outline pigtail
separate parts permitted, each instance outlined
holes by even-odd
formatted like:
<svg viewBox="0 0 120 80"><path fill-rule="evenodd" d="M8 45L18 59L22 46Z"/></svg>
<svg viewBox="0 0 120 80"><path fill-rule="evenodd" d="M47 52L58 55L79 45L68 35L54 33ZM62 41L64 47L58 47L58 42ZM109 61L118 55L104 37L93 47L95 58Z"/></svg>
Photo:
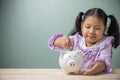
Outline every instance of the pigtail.
<svg viewBox="0 0 120 80"><path fill-rule="evenodd" d="M114 37L114 41L113 46L115 48L117 48L120 43L120 36L119 31L119 27L118 23L116 19L113 15L110 15L108 16L110 19L111 20L110 25L107 32L108 36L113 36Z"/></svg>
<svg viewBox="0 0 120 80"><path fill-rule="evenodd" d="M80 35L81 33L81 28L82 16L85 14L82 12L80 12L76 18L75 22L75 26L69 34L70 35L74 35L77 31Z"/></svg>

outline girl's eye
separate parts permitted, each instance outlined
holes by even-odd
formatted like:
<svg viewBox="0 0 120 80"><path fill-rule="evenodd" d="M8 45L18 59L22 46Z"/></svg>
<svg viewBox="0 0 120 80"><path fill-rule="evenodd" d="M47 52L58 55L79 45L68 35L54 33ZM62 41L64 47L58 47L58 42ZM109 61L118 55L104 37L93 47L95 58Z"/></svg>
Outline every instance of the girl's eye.
<svg viewBox="0 0 120 80"><path fill-rule="evenodd" d="M97 27L99 28L95 28L96 30L100 30L102 28Z"/></svg>
<svg viewBox="0 0 120 80"><path fill-rule="evenodd" d="M90 29L90 26L86 26L87 29Z"/></svg>

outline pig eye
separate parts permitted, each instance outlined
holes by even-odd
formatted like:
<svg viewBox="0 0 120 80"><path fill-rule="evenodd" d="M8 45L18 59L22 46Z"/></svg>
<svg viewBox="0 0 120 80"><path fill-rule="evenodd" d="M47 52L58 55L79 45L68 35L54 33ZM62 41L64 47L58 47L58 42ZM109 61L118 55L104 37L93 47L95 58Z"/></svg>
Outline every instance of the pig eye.
<svg viewBox="0 0 120 80"><path fill-rule="evenodd" d="M69 57L70 59L70 56Z"/></svg>
<svg viewBox="0 0 120 80"><path fill-rule="evenodd" d="M74 57L76 58L76 54Z"/></svg>

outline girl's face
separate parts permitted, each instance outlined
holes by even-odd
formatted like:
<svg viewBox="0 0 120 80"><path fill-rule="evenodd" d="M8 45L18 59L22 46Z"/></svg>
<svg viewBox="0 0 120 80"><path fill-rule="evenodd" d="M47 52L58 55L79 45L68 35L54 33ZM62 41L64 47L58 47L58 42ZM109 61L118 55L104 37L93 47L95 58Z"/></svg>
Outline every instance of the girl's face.
<svg viewBox="0 0 120 80"><path fill-rule="evenodd" d="M94 45L97 41L101 39L103 34L104 34L105 30L105 27L102 20L99 18L95 16L88 16L84 21L83 23L82 21L81 28L83 37L85 38L86 46L90 47L90 46Z"/></svg>

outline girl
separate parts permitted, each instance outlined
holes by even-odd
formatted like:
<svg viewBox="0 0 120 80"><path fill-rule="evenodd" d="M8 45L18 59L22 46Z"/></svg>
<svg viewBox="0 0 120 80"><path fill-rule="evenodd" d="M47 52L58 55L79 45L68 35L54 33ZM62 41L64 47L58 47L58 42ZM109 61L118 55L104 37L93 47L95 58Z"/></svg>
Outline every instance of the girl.
<svg viewBox="0 0 120 80"><path fill-rule="evenodd" d="M83 69L87 70L83 72L83 75L93 75L98 74L104 72L111 72L112 70L111 64L112 54L112 47L117 48L120 43L119 25L118 24L116 18L112 15L107 16L105 12L102 9L98 8L91 8L93 9L89 9L86 13L80 12L77 17L76 20L75 24L75 28L70 32L69 37L62 35L64 34L59 34L59 33L52 36L49 41L49 46L52 50L57 51L66 50L64 49L75 50L81 50L83 53L84 62ZM107 24L107 19L110 19L110 24L108 27Z"/></svg>

